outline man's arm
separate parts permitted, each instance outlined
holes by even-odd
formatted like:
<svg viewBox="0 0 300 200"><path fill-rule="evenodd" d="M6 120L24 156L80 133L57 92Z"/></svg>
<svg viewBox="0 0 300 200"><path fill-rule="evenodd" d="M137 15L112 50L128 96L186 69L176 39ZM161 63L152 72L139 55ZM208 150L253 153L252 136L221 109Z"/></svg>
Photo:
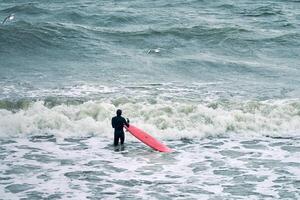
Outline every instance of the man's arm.
<svg viewBox="0 0 300 200"><path fill-rule="evenodd" d="M113 128L115 128L114 117L113 117L111 121L112 127Z"/></svg>
<svg viewBox="0 0 300 200"><path fill-rule="evenodd" d="M129 119L127 118L128 121L125 120L125 118L122 119L124 119L124 123L127 127L131 126L129 124Z"/></svg>

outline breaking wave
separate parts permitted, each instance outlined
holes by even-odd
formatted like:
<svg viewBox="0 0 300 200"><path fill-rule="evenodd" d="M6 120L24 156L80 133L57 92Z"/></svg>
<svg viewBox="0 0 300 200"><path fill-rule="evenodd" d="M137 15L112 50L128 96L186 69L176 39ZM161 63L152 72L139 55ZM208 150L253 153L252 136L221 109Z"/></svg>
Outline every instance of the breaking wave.
<svg viewBox="0 0 300 200"><path fill-rule="evenodd" d="M133 103L135 102L113 102L108 100L106 101L88 101L83 103L73 104L68 104L64 103L50 106L45 102L41 101L26 103L23 108L16 110L5 109L3 105L0 111L0 129L1 137L26 137L32 135L53 135L64 138L67 137L110 136L112 131L110 121L117 108L122 108L124 111L124 116L130 118L130 122L147 131L157 138L175 140L185 138L200 138L210 136L219 136L225 134L255 135L256 136L262 135L282 137L289 133L295 133L300 130L300 100L256 101L242 102L216 101L208 103L187 103L159 101Z"/></svg>

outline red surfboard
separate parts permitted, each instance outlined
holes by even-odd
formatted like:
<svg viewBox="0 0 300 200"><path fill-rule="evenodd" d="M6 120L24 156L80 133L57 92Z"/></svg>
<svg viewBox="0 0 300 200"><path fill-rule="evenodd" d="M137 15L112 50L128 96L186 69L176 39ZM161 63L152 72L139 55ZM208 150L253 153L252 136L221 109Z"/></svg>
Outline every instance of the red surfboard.
<svg viewBox="0 0 300 200"><path fill-rule="evenodd" d="M162 152L172 152L172 149L171 149L165 145L161 143L153 137L147 133L134 126L130 124L130 126L128 127L124 126L130 133L142 142L155 150Z"/></svg>

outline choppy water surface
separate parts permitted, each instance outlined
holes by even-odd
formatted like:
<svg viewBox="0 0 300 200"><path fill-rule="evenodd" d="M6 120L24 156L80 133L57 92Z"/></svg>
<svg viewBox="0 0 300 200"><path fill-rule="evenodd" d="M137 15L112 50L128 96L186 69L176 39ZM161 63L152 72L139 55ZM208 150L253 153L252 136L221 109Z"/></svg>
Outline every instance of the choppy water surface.
<svg viewBox="0 0 300 200"><path fill-rule="evenodd" d="M300 138L292 140L288 138L239 139L227 138L209 138L201 140L194 140L168 141L169 146L177 150L173 153L165 154L151 151L144 145L134 142L127 143L124 151L114 151L109 140L101 138L72 139L58 140L52 136L37 136L27 139L1 140L1 168L0 187L2 198L7 199L25 198L30 199L162 199L243 199L247 198L254 199L296 199L300 197L299 187L300 161Z"/></svg>
<svg viewBox="0 0 300 200"><path fill-rule="evenodd" d="M33 1L23 2L0 0L0 20L13 13L15 17L0 26L0 198L7 199L300 199L300 142L300 2L296 0L242 1L223 0L213 1L204 0L148 1L92 1L86 0L64 1ZM170 154L162 154L151 150L128 135L125 151L116 151L111 147L112 133L110 121L117 108L123 109L124 116L130 118L132 123L164 142L176 151Z"/></svg>
<svg viewBox="0 0 300 200"><path fill-rule="evenodd" d="M15 19L0 26L0 57L1 63L0 86L0 98L11 98L56 96L68 90L68 96L78 95L78 91L83 93L87 90L101 91L102 87L139 86L143 84L177 84L183 89L193 83L198 84L215 83L212 93L219 91L248 98L288 98L299 97L299 61L300 43L299 26L300 6L299 1L250 1L244 0L239 2L227 0L221 1L158 1L154 2L142 1L103 1L97 2L85 0L50 2L46 1L17 3L1 0L0 18L4 18L11 13L15 13ZM208 87L201 88L197 87L190 91L196 93L203 93L212 88Z"/></svg>

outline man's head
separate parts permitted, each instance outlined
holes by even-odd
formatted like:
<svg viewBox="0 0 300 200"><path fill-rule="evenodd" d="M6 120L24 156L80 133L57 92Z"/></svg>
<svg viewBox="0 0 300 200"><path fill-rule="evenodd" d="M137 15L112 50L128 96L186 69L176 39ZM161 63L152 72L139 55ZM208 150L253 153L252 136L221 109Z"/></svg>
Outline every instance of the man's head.
<svg viewBox="0 0 300 200"><path fill-rule="evenodd" d="M121 116L122 112L121 108L120 110L119 108L116 112L117 116Z"/></svg>

